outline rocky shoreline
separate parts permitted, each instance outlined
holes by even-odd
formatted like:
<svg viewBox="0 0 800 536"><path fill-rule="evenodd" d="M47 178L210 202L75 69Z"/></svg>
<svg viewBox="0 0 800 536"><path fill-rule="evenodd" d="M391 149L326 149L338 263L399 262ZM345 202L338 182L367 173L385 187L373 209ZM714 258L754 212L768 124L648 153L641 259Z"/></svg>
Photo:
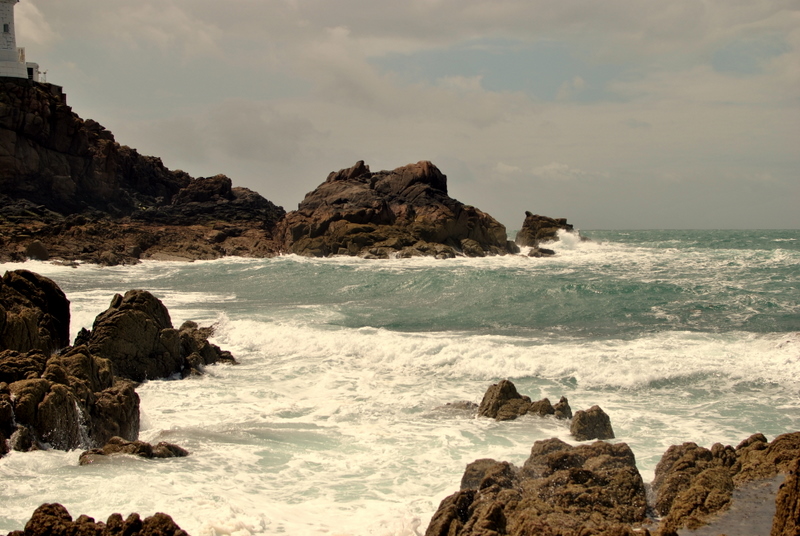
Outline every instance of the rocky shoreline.
<svg viewBox="0 0 800 536"><path fill-rule="evenodd" d="M505 421L527 416L567 421L577 447L555 438L534 443L529 459L520 467L493 459L477 459L466 467L460 490L443 500L427 528L426 536L458 536L547 534L568 536L653 534L675 536L712 524L731 506L751 485L764 486L784 474L786 479L775 492L771 536L796 536L800 523L800 432L783 434L770 441L756 433L735 447L716 444L708 448L689 442L670 447L657 465L653 482L646 485L636 467L635 456L626 443L608 443L614 436L609 416L597 406L574 414L565 396L554 405L547 399L536 401L518 393L513 383L505 379L489 387L479 405L470 408L479 417ZM137 290L114 296L108 309L97 316L91 330L81 330L73 345L69 345L70 302L55 282L27 270L7 272L0 281L0 455L14 451L84 448L79 465L113 463L116 456L161 458L190 456L181 446L164 443L153 445L138 441L139 416L138 381L159 378L180 378L201 373L205 364L235 362L234 357L207 341L213 330L188 322L176 330L164 305L147 291ZM37 509L23 531L12 532L15 536L95 534L186 534L164 513L142 520L134 513L126 520L114 513L105 524L81 515L75 521L60 504L46 504Z"/></svg>

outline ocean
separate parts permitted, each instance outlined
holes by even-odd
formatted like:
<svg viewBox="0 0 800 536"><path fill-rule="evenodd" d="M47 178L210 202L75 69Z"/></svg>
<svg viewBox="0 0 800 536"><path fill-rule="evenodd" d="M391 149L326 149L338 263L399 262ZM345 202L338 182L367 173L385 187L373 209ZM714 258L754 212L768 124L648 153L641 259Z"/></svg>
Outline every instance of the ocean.
<svg viewBox="0 0 800 536"><path fill-rule="evenodd" d="M554 437L573 443L565 422L529 416L505 423L477 417L451 402L479 402L488 386L506 377L533 399L567 397L574 411L599 404L610 417L617 439L630 445L646 483L667 447L684 442L736 444L757 431L769 437L800 430L800 230L744 231L583 231L589 242L564 234L551 259L514 256L484 258L369 260L354 258L315 259L287 256L270 259L231 258L193 263L154 262L107 268L85 265L75 268L35 262L2 266L6 270L27 268L56 280L72 302L72 336L108 307L113 294L136 288L149 290L166 304L176 327L187 319L217 326L213 342L232 352L241 364L209 366L203 377L145 382L140 387L143 441L176 443L191 451L190 457L165 460L121 459L81 468L78 451L13 453L0 461L0 534L22 527L39 503L60 501L74 515L87 514L103 521L113 512L168 513L193 536L238 535L421 535L441 500L457 490L466 463L488 457L523 464L534 441Z"/></svg>

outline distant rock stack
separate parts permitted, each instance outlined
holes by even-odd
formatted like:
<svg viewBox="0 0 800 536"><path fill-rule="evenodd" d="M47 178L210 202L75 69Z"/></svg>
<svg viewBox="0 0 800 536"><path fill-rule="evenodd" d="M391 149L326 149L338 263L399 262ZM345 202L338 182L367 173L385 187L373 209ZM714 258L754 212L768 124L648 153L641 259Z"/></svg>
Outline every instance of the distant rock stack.
<svg viewBox="0 0 800 536"><path fill-rule="evenodd" d="M278 226L278 235L286 252L318 257L345 255L375 258L426 256L449 258L459 255L474 257L504 254L517 251L516 247L508 242L505 227L488 214L448 197L446 176L430 162L423 161L389 171L371 172L362 160L352 167L331 173L325 182L305 197L296 211L290 212Z"/></svg>
<svg viewBox="0 0 800 536"><path fill-rule="evenodd" d="M526 217L521 228L516 235L515 242L517 246L531 248L529 256L537 257L550 256L555 255L552 250L541 248L540 245L547 242L554 242L559 240L558 231L575 232L573 225L567 223L566 218L560 218L556 219L544 216L537 215L530 212L526 211Z"/></svg>

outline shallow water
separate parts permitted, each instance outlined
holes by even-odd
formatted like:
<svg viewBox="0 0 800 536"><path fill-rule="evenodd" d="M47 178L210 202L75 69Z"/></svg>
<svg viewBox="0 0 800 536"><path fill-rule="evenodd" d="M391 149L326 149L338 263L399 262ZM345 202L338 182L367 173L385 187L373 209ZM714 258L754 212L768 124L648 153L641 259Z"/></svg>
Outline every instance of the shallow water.
<svg viewBox="0 0 800 536"><path fill-rule="evenodd" d="M478 403L490 384L507 377L532 399L568 397L574 410L598 404L610 415L618 440L630 444L646 481L668 445L684 442L735 444L757 431L769 437L800 429L800 231L633 231L585 233L595 240L583 243L568 236L555 245L558 257L538 259L516 256L481 259L368 261L350 258L229 259L193 263L147 262L131 267L63 267L34 262L21 266L54 278L72 301L73 335L107 307L114 293L134 288L148 289L165 302L176 326L189 319L218 325L214 341L235 354L240 366L209 366L207 376L180 381L153 381L142 384L142 440L176 442L193 452L189 458L157 461L137 460L79 468L77 452L15 453L0 461L0 531L18 530L40 502L61 501L75 517L82 512L103 520L112 512L149 514L164 510L194 536L225 534L311 534L394 535L422 533L440 500L457 489L465 465L477 458L492 457L522 464L535 440L556 437L570 441L565 423L531 417L500 423L442 406L461 399Z"/></svg>

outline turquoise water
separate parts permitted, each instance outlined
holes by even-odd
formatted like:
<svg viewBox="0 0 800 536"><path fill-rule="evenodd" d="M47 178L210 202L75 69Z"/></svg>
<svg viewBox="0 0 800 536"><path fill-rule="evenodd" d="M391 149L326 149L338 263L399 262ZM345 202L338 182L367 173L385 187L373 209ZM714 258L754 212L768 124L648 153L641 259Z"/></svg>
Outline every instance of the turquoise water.
<svg viewBox="0 0 800 536"><path fill-rule="evenodd" d="M0 530L17 529L42 500L63 502L72 512L104 518L113 511L168 512L192 534L412 534L423 531L440 500L457 489L465 463L487 456L522 464L535 440L554 437L570 440L565 424L531 417L501 424L445 407L448 402L480 399L490 384L507 377L532 398L567 396L574 410L598 404L610 415L618 440L630 443L646 481L667 446L689 440L708 446L717 441L733 445L756 431L771 437L800 427L800 231L590 231L588 243L567 236L555 245L557 257L540 259L512 256L481 259L368 261L350 258L308 259L291 256L272 259L235 259L190 263L145 263L132 267L74 269L35 262L23 266L54 278L72 300L73 335L107 307L114 292L146 288L165 301L176 325L188 319L217 324L215 343L235 353L241 365L211 367L204 378L142 384L143 440L171 440L193 451L190 459L162 462L137 461L86 468L77 467L78 453L45 452L10 456L0 462Z"/></svg>

